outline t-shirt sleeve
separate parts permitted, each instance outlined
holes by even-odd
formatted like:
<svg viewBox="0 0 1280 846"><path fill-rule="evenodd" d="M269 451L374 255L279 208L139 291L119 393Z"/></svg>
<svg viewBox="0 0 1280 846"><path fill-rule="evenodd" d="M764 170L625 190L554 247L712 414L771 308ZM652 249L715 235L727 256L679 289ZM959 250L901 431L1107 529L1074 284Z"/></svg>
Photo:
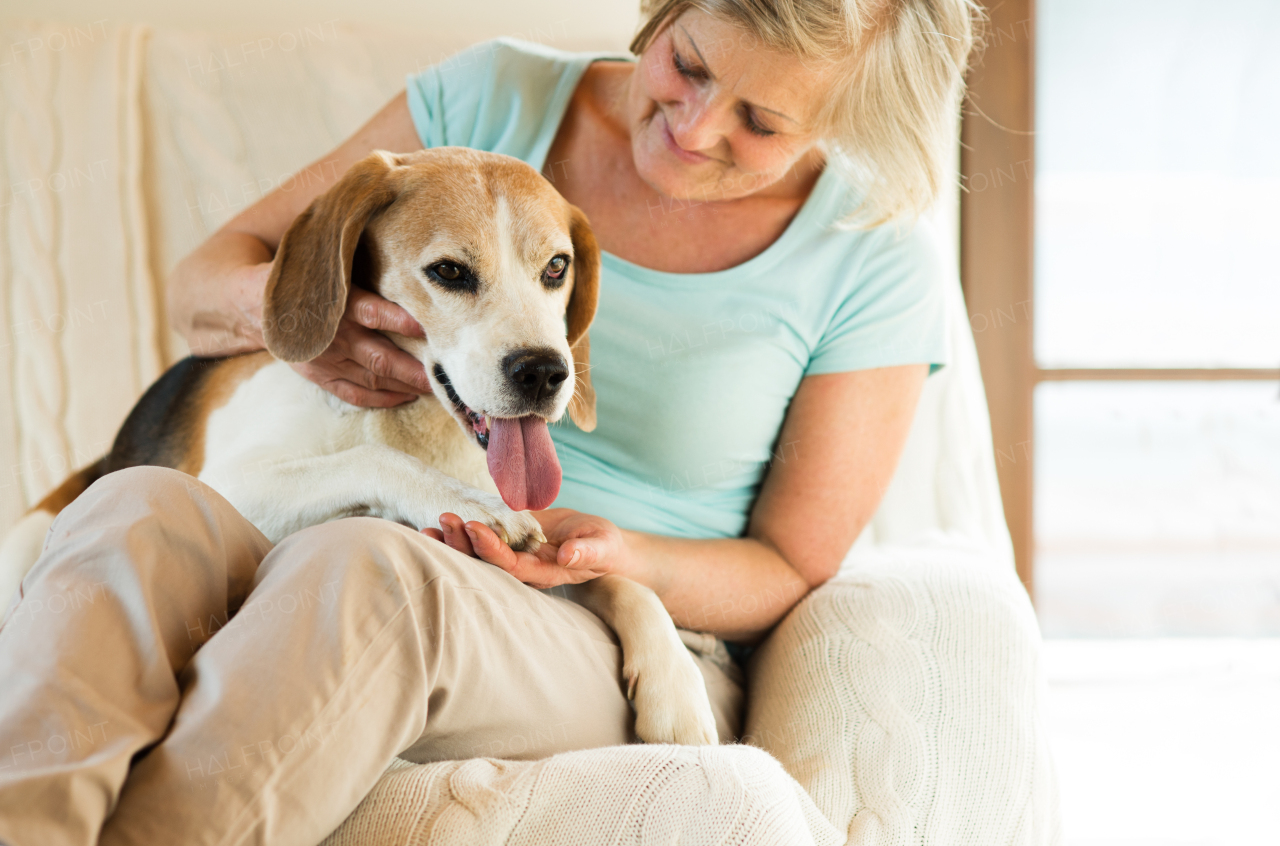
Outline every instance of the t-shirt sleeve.
<svg viewBox="0 0 1280 846"><path fill-rule="evenodd" d="M888 224L864 242L852 256L827 310L830 316L820 340L812 350L805 376L908 364L928 363L931 374L947 362L948 334L945 285L951 281L936 233L928 221L920 221L905 233Z"/></svg>
<svg viewBox="0 0 1280 846"><path fill-rule="evenodd" d="M511 155L526 161L545 153L559 121L558 105L566 92L571 93L575 78L565 72L573 57L541 46L503 37L476 44L438 63L406 77L406 93L410 114L424 147L461 146Z"/></svg>

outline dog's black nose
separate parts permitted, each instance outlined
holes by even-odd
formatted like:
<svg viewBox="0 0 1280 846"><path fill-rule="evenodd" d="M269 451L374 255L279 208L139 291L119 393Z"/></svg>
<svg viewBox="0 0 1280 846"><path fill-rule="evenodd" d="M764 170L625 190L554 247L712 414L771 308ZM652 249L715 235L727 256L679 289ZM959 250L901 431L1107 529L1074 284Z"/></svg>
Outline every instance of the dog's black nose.
<svg viewBox="0 0 1280 846"><path fill-rule="evenodd" d="M522 349L509 354L504 360L503 364L506 375L520 396L531 402L538 402L550 397L556 392L569 375L569 369L563 358L552 350Z"/></svg>

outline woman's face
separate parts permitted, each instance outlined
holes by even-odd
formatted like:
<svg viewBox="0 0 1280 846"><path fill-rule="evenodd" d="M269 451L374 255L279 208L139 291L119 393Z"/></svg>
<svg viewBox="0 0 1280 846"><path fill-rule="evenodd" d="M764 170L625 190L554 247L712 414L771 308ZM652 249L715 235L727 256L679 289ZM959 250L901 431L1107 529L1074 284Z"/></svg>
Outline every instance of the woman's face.
<svg viewBox="0 0 1280 846"><path fill-rule="evenodd" d="M630 82L627 105L634 163L642 179L661 194L677 199L730 200L753 194L779 182L803 158L813 165L821 161L814 146L818 139L810 128L825 86L825 77L793 56L768 49L745 30L692 9L668 24L644 51Z"/></svg>

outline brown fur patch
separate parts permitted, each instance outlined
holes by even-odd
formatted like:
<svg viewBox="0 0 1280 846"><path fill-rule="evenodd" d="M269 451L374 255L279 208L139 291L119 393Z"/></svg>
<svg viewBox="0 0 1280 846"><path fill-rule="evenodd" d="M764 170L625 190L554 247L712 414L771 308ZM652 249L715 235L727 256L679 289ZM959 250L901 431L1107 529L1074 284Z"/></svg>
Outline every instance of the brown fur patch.
<svg viewBox="0 0 1280 846"><path fill-rule="evenodd" d="M31 511L45 511L55 516L81 494L94 482L104 474L105 457L77 471L67 478L55 489L43 498Z"/></svg>
<svg viewBox="0 0 1280 846"><path fill-rule="evenodd" d="M268 352L263 351L229 358L203 380L184 411L183 418L185 433L185 456L176 468L192 476L198 476L202 468L205 455L205 439L209 417L213 412L226 404L237 387L274 359Z"/></svg>
<svg viewBox="0 0 1280 846"><path fill-rule="evenodd" d="M376 152L357 163L333 187L315 199L307 209L295 219L286 232L277 251L263 297L263 333L266 346L277 358L292 362L308 361L320 355L333 341L346 308L351 281L352 262L367 221L395 200L397 192L390 179L391 166L386 155Z"/></svg>
<svg viewBox="0 0 1280 846"><path fill-rule="evenodd" d="M227 402L236 387L273 360L268 352L261 351L226 358L212 359L187 358L177 363L149 388L127 417L106 460L106 473L141 465L170 467L197 476L203 465L206 427L209 415Z"/></svg>

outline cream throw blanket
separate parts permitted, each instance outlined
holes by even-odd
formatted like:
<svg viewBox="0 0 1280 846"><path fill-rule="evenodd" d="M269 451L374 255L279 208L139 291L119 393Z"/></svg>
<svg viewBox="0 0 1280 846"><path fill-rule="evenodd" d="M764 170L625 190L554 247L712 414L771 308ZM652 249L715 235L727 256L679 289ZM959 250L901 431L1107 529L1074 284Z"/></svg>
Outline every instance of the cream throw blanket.
<svg viewBox="0 0 1280 846"><path fill-rule="evenodd" d="M531 762L479 760L393 767L330 844L739 844L1045 844L1057 841L1056 790L1040 717L1039 635L1029 603L1013 572L996 483L984 396L958 286L952 286L952 364L928 382L902 464L878 514L858 542L840 576L801 603L766 642L750 669L747 745L698 748L640 746L589 750ZM178 259L230 216L350 133L401 86L404 73L446 57L465 40L345 30L330 23L279 33L216 36L107 26L8 25L0 58L0 393L7 401L0 419L0 531L77 465L102 454L137 396L184 348L165 326L161 283Z"/></svg>
<svg viewBox="0 0 1280 846"><path fill-rule="evenodd" d="M24 510L68 474L69 469L91 462L106 451L124 415L165 364L158 340L160 331L143 185L142 65L145 32L135 29L110 29L99 23L86 29L59 27L11 28L3 33L4 52L0 59L0 393L6 400L0 419L0 441L4 462L0 485L0 527L8 528Z"/></svg>

